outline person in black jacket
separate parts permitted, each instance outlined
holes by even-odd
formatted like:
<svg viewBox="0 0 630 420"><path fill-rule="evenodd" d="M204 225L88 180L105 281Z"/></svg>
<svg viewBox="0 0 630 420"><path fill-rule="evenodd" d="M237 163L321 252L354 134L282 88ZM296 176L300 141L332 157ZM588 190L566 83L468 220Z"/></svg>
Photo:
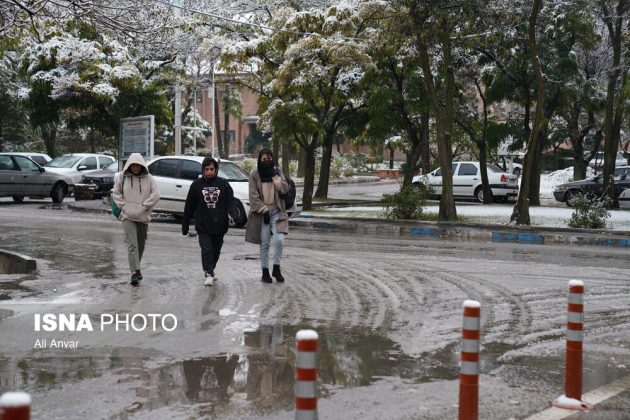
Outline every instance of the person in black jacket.
<svg viewBox="0 0 630 420"><path fill-rule="evenodd" d="M182 224L182 234L188 236L190 220L194 217L196 230L198 235L201 252L202 265L204 272L204 286L212 286L216 279L214 271L221 252L224 236L227 232L229 223L228 214L229 203L233 200L233 191L227 180L217 176L219 165L213 157L206 157L202 163L202 177L194 181L191 185L187 196Z"/></svg>

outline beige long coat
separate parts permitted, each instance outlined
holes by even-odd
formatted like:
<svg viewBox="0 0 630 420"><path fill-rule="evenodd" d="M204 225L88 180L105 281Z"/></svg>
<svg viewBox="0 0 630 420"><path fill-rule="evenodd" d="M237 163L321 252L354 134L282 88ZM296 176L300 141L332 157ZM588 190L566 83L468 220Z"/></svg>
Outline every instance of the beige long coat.
<svg viewBox="0 0 630 420"><path fill-rule="evenodd" d="M249 202L250 208L246 228L245 241L256 244L261 244L261 224L262 216L259 212L264 206L262 195L262 183L258 171L254 170L250 175L249 182ZM288 234L289 228L289 218L285 208L285 204L283 199L278 195L288 192L289 188L288 184L280 168L277 168L281 179L281 192L275 190L275 200L276 206L282 211L276 223L276 228L279 233Z"/></svg>

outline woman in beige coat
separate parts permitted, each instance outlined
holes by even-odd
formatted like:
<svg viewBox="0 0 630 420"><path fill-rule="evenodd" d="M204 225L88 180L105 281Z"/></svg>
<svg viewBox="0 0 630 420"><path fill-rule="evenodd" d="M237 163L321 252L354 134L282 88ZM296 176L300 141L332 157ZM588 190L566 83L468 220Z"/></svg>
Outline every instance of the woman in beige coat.
<svg viewBox="0 0 630 420"><path fill-rule="evenodd" d="M280 267L283 254L285 236L288 232L289 225L284 200L280 195L288 192L289 186L280 168L276 167L273 160L273 155L271 149L262 149L258 155L257 169L250 174L249 183L249 200L250 210L246 230L245 240L251 243L260 244L260 257L262 272L262 281L268 283L273 281L269 271L269 251L272 232L275 251L273 265L272 276L279 282L284 282Z"/></svg>
<svg viewBox="0 0 630 420"><path fill-rule="evenodd" d="M148 229L148 225L151 219L151 211L160 198L157 184L149 173L148 168L142 156L138 153L132 153L126 163L122 172L116 177L112 197L116 204L121 210L119 218L122 222L128 249L128 259L131 272L131 285L137 286L142 278L140 263L144 252Z"/></svg>

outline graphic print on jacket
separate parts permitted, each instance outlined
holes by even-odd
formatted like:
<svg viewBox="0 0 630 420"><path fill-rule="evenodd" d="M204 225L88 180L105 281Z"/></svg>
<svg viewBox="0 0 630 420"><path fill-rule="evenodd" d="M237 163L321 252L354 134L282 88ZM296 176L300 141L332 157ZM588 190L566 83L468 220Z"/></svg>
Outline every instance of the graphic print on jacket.
<svg viewBox="0 0 630 420"><path fill-rule="evenodd" d="M182 225L188 227L191 220L194 218L196 231L214 235L222 235L226 233L229 227L228 210L228 204L233 198L233 190L229 184L225 179L218 177L207 179L202 177L194 181L191 185L187 196L183 218Z"/></svg>
<svg viewBox="0 0 630 420"><path fill-rule="evenodd" d="M204 202L206 203L207 208L216 208L220 196L221 190L218 188L213 186L211 187L204 187L202 190L202 194L204 198Z"/></svg>

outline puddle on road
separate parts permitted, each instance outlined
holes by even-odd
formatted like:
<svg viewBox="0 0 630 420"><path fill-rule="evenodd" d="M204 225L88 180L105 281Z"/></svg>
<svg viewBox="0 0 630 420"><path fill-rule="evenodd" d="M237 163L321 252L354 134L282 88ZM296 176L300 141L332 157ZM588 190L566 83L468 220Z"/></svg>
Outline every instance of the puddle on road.
<svg viewBox="0 0 630 420"><path fill-rule="evenodd" d="M84 386L97 387L115 382L116 388L99 391L105 397L113 397L107 393L130 396L129 406L110 408L125 413L159 409L188 410L192 416L233 417L239 413L250 415L272 415L282 410L292 411L294 403L295 334L307 326L288 326L277 324L260 326L257 330L244 332L242 352L175 361L148 358L92 357L0 359L0 393L10 390L20 389L32 393L36 401L38 393L44 394L51 389L62 390L70 394ZM399 345L376 331L365 328L346 328L330 325L318 327L319 341L319 394L322 399L341 389L367 386L386 377L398 378L406 383L421 383L458 379L459 344L455 343L437 351L413 357L402 352ZM505 363L497 361L505 352L515 348L511 345L500 343L489 343L483 346L481 361L482 374L490 372L504 364L511 366L517 371L525 370L538 376L541 369L561 383L562 370L556 357L520 357ZM593 360L585 371L585 389L610 382L616 371L606 360ZM89 379L89 385L82 384Z"/></svg>
<svg viewBox="0 0 630 420"><path fill-rule="evenodd" d="M281 410L292 410L294 402L293 392L295 357L295 334L303 327L277 325L265 325L254 331L245 331L243 339L244 348L242 353L224 354L174 362L162 362L147 358L93 358L87 357L55 358L0 359L0 393L12 389L22 389L35 394L54 388L72 389L72 385L81 387L81 381L87 378L99 378L111 382L112 374L122 386L119 392L132 392L139 403L129 410L166 407L177 401L200 415L217 415L233 408L230 401L246 401L248 413L268 414ZM455 344L437 352L414 357L404 354L397 343L367 328L346 328L331 326L319 328L319 368L320 396L324 398L336 389L367 386L384 377L396 377L414 382L426 382L445 379L452 380L458 378L457 361L459 347Z"/></svg>

